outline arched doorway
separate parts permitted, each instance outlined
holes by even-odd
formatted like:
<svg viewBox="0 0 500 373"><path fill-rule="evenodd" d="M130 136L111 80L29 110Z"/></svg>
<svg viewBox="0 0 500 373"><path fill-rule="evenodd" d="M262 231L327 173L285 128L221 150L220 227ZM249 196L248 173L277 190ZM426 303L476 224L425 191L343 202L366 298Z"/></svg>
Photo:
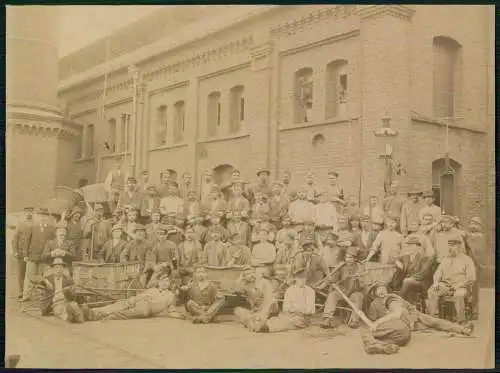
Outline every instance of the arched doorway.
<svg viewBox="0 0 500 373"><path fill-rule="evenodd" d="M449 158L440 158L432 162L432 184L435 200L435 204L441 207L442 210L449 214L453 215L458 213L458 207L459 201L457 197L458 195L459 179L461 168L461 164L454 160Z"/></svg>
<svg viewBox="0 0 500 373"><path fill-rule="evenodd" d="M220 185L222 182L227 181L231 179L233 170L236 169L231 165L227 164L223 164L218 166L213 169L213 177L216 184Z"/></svg>

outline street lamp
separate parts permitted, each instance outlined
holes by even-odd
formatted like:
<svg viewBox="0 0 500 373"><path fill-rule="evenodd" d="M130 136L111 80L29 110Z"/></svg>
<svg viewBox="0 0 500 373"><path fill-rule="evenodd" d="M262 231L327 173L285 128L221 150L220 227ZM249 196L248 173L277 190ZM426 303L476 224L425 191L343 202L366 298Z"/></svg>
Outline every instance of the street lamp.
<svg viewBox="0 0 500 373"><path fill-rule="evenodd" d="M382 119L382 127L374 131L375 136L382 139L381 143L383 145L381 153L379 157L380 158L385 160L385 171L384 190L386 193L390 191L390 187L392 182L393 166L393 152L394 144L398 135L398 131L396 131L390 128L390 122L391 118L386 114Z"/></svg>

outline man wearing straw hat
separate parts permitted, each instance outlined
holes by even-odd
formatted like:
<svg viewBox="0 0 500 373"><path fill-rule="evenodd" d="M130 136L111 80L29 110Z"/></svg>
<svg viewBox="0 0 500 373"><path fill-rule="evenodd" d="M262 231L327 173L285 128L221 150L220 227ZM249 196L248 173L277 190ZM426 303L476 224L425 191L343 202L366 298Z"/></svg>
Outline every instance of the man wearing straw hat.
<svg viewBox="0 0 500 373"><path fill-rule="evenodd" d="M278 315L269 318L263 328L259 332L278 332L303 329L311 325L311 318L315 313L315 292L310 286L306 285L307 277L306 268L296 268L293 273L295 282L285 291L283 303L283 311Z"/></svg>
<svg viewBox="0 0 500 373"><path fill-rule="evenodd" d="M24 284L22 301L29 301L32 293L33 287L31 280L35 276L43 274L45 267L41 257L47 242L53 239L55 234L55 227L50 216L48 209L44 208L38 209L38 214L40 218L40 222L32 226L30 243L25 248L23 255L24 260L26 263L26 270Z"/></svg>
<svg viewBox="0 0 500 373"><path fill-rule="evenodd" d="M269 317L278 315L279 311L278 305L275 299L273 287L269 280L261 276L257 276L255 268L248 265L243 268L241 276L237 282L235 288L235 293L243 295L249 305L249 309L241 307L236 307L234 313L240 323L250 331L255 332L259 332L266 331L266 323Z"/></svg>
<svg viewBox="0 0 500 373"><path fill-rule="evenodd" d="M358 309L362 308L364 297L364 273L365 269L363 265L357 261L359 248L350 246L346 251L345 258L345 264L332 276L331 281L337 284L344 294L355 304ZM324 319L323 328L329 328L336 327L333 321L333 317L335 313L338 302L344 298L335 290L330 291L326 300L323 315ZM359 325L359 316L353 311L349 327L356 329Z"/></svg>
<svg viewBox="0 0 500 373"><path fill-rule="evenodd" d="M84 319L83 312L75 301L75 294L74 290L75 284L71 277L67 276L64 272L65 263L62 258L55 258L52 264L52 270L50 274L42 280L42 284L45 288L45 292L41 307L42 316L53 314L57 317L62 319L71 323L83 323Z"/></svg>

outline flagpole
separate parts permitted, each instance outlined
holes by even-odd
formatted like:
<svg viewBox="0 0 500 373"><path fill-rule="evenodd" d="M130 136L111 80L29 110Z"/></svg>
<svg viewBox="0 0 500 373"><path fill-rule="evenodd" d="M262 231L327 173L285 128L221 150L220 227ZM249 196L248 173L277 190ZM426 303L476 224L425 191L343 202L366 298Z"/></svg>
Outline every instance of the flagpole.
<svg viewBox="0 0 500 373"><path fill-rule="evenodd" d="M106 45L105 68L104 80L103 87L103 92L101 96L100 111L100 116L101 124L104 128L105 122L105 102L107 94L108 80L109 69L110 49L110 42L111 38L108 34ZM100 150L98 150L97 157L97 163L96 178L96 184L99 180L101 164L102 159L100 155Z"/></svg>

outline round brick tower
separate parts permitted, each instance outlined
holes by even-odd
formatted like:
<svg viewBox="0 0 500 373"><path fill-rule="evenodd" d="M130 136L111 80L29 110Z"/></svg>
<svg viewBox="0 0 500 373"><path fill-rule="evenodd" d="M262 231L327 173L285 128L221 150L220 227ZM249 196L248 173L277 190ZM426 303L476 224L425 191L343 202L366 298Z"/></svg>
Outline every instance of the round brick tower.
<svg viewBox="0 0 500 373"><path fill-rule="evenodd" d="M59 8L54 6L7 6L6 11L6 57L7 63L6 78L7 82L6 99L7 109L6 144L7 166L7 211L18 211L25 205L41 206L47 199L54 197L54 186L66 183L67 163L74 160L74 150L79 128L65 120L58 105L57 93L58 79Z"/></svg>

